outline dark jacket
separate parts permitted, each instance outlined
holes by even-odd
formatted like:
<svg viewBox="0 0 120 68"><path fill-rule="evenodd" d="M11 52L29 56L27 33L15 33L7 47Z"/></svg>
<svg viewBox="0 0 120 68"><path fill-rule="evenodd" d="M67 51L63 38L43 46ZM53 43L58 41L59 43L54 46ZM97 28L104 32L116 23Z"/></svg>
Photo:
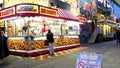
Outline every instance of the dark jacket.
<svg viewBox="0 0 120 68"><path fill-rule="evenodd" d="M1 32L0 34L0 59L3 59L9 55L9 50L7 46L7 38L6 37L1 35Z"/></svg>
<svg viewBox="0 0 120 68"><path fill-rule="evenodd" d="M117 37L120 37L120 31L118 29L116 32Z"/></svg>
<svg viewBox="0 0 120 68"><path fill-rule="evenodd" d="M54 42L53 33L47 33L47 39L48 43L53 43Z"/></svg>

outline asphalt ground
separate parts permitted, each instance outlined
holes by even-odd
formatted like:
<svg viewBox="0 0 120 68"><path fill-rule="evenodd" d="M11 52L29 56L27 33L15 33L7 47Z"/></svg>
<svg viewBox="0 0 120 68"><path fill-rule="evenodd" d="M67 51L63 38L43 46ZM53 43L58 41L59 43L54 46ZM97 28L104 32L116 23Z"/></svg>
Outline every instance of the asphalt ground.
<svg viewBox="0 0 120 68"><path fill-rule="evenodd" d="M91 44L81 44L82 46L80 47L89 47L85 49L80 50L82 49L69 53L66 53L66 54L50 58L45 60L40 60L32 59L30 59L34 57L24 57L11 55L4 59L2 64L1 62L0 64L0 68L76 68L76 66L77 54L81 52L94 52L98 54L101 54L102 56L102 68L120 68L120 44L117 44L116 41L108 41L110 42L106 42Z"/></svg>

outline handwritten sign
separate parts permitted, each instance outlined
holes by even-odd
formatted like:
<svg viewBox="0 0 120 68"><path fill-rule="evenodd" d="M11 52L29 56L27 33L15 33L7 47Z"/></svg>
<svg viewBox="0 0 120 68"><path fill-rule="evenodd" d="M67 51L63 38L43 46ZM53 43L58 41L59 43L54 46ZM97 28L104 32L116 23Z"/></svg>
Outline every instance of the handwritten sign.
<svg viewBox="0 0 120 68"><path fill-rule="evenodd" d="M102 56L100 54L90 53L80 53L77 55L77 59L76 68L101 68L101 62Z"/></svg>

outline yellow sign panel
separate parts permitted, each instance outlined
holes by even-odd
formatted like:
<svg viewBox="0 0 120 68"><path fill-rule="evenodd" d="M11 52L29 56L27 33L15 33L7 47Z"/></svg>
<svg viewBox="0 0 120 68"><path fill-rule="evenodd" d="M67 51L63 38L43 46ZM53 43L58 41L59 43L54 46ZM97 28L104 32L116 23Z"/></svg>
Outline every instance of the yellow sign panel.
<svg viewBox="0 0 120 68"><path fill-rule="evenodd" d="M38 13L38 6L36 5L18 5L17 8L17 13Z"/></svg>
<svg viewBox="0 0 120 68"><path fill-rule="evenodd" d="M10 8L0 11L0 17L10 16L11 15L15 14L15 7L11 7L13 8Z"/></svg>
<svg viewBox="0 0 120 68"><path fill-rule="evenodd" d="M40 14L51 16L53 16L57 17L58 15L57 9L53 9L45 7L40 7Z"/></svg>

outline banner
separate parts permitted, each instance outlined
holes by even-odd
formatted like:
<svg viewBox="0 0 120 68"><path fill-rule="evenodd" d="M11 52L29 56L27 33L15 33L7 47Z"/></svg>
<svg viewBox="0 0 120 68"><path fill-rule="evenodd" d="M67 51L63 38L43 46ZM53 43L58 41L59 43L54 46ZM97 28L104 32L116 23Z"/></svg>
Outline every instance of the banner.
<svg viewBox="0 0 120 68"><path fill-rule="evenodd" d="M101 68L101 64L102 56L100 54L90 53L80 53L77 55L77 59L76 68Z"/></svg>

